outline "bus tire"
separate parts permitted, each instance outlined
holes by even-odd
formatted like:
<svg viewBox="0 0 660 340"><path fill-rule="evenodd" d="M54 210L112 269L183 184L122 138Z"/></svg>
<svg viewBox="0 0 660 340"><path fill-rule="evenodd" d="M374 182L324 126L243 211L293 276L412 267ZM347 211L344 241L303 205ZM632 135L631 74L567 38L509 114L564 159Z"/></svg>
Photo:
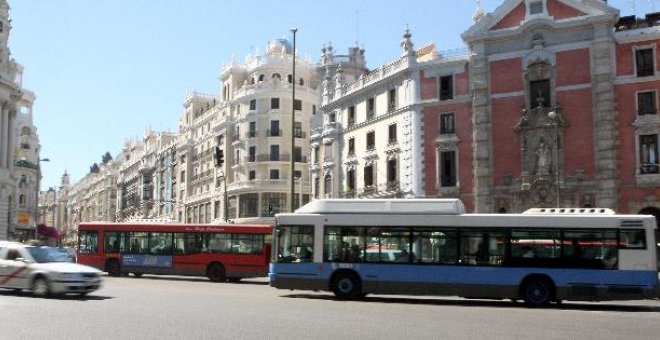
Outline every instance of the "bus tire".
<svg viewBox="0 0 660 340"><path fill-rule="evenodd" d="M339 273L332 279L331 288L333 292L338 299L345 300L349 300L361 298L365 295L362 291L361 282L360 278L356 274L349 272L345 272Z"/></svg>
<svg viewBox="0 0 660 340"><path fill-rule="evenodd" d="M37 276L34 280L32 284L31 290L33 295L37 297L42 297L42 298L50 296L51 292L50 284L46 278L42 276Z"/></svg>
<svg viewBox="0 0 660 340"><path fill-rule="evenodd" d="M119 262L115 259L111 259L106 262L105 266L105 270L110 276L117 277L121 275L121 268Z"/></svg>
<svg viewBox="0 0 660 340"><path fill-rule="evenodd" d="M133 273L133 276L137 278L138 278L142 277L143 273Z"/></svg>
<svg viewBox="0 0 660 340"><path fill-rule="evenodd" d="M226 278L225 269L221 264L217 263L213 263L208 267L207 274L208 278L213 282L222 282L226 281Z"/></svg>
<svg viewBox="0 0 660 340"><path fill-rule="evenodd" d="M521 298L528 307L544 307L549 305L551 301L555 300L554 284L550 280L544 277L533 277L525 280L521 286L520 291Z"/></svg>

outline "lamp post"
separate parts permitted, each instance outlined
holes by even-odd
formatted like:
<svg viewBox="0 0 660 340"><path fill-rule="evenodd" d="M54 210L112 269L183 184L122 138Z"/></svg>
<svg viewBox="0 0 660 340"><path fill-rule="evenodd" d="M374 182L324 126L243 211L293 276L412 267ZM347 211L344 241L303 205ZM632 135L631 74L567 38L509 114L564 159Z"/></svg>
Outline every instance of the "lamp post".
<svg viewBox="0 0 660 340"><path fill-rule="evenodd" d="M40 186L40 182L42 177L41 174L41 170L40 163L43 162L50 162L50 158L37 158L37 181L36 185L35 206L35 212L34 216L35 224L32 236L33 239L36 239L36 230L39 223L39 202Z"/></svg>
<svg viewBox="0 0 660 340"><path fill-rule="evenodd" d="M290 28L293 35L292 74L292 100L291 133L291 150L290 148L291 156L290 183L290 211L293 212L294 210L295 180L294 176L295 168L295 159L294 155L295 145L295 95L296 81L295 72L296 50L296 36L297 28Z"/></svg>
<svg viewBox="0 0 660 340"><path fill-rule="evenodd" d="M556 207L560 207L560 186L559 163L559 144L558 121L558 116L555 110L553 110L548 113L548 117L551 122L551 124L554 128L554 135L555 139L554 146L555 155L554 160L555 165L556 199Z"/></svg>

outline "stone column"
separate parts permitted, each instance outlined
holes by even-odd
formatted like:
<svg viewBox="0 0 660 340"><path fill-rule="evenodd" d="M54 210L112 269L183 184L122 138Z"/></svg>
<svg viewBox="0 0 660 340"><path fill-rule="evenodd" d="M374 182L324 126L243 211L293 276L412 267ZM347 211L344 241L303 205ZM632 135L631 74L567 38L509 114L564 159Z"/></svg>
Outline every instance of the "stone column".
<svg viewBox="0 0 660 340"><path fill-rule="evenodd" d="M473 111L472 121L473 127L473 134L472 138L474 186L473 188L475 200L475 212L482 213L493 213L493 207L492 189L494 181L492 177L493 173L492 144L492 116L491 109L489 105L488 72L488 62L485 52L485 47L482 42L471 44L472 55L469 68L473 99L472 105Z"/></svg>
<svg viewBox="0 0 660 340"><path fill-rule="evenodd" d="M612 50L615 45L612 35L611 29L608 25L602 24L595 28L595 39L592 44L592 63L593 67L592 80L592 89L595 141L595 172L597 191L596 206L617 209L617 148L618 132L615 114L614 93L613 81L615 77L613 66L615 62L612 58L614 54Z"/></svg>

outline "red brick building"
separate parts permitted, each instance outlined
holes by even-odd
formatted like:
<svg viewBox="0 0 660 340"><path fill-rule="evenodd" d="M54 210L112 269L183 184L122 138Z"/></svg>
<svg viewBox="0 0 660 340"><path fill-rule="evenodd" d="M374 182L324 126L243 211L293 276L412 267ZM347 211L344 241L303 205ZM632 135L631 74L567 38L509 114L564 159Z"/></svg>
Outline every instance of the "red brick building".
<svg viewBox="0 0 660 340"><path fill-rule="evenodd" d="M658 46L660 39L660 14L649 14L643 19L619 16L619 11L601 0L505 0L493 13L476 15L475 23L462 36L471 51L468 59L420 71L425 160L424 164L425 196L460 197L471 212L519 212L531 207L545 206L580 207L589 206L608 207L622 213L648 212L658 216L660 205L660 170L658 166L658 136L660 132L660 117L657 112L660 81Z"/></svg>

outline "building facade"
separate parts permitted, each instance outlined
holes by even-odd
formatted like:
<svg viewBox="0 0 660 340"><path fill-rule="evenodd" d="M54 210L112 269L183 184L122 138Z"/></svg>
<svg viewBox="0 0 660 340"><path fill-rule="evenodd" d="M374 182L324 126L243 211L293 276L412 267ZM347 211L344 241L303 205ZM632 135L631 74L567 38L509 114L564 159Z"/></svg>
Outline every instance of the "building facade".
<svg viewBox="0 0 660 340"><path fill-rule="evenodd" d="M38 141L30 145L31 151L21 152L23 145L17 144L24 139L34 142L36 135L36 129L31 129L31 135L23 137L19 134L28 132L22 128L32 126L25 115L32 116L31 107L35 97L33 93L22 88L22 79L23 67L10 57L8 42L11 26L9 16L9 6L7 0L0 0L0 240L17 237L34 229L36 206L36 196L38 177ZM33 157L35 149L37 157ZM19 125L21 130L16 130Z"/></svg>

